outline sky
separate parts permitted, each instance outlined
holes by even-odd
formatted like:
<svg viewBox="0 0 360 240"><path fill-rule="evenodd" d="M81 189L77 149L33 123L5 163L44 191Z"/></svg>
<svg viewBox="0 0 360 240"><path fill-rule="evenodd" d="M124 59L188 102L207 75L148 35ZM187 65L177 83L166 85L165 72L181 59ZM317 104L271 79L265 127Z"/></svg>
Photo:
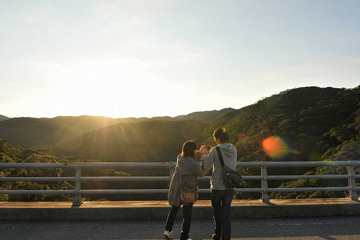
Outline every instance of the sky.
<svg viewBox="0 0 360 240"><path fill-rule="evenodd" d="M253 104L262 99L289 89L308 86L350 88L360 86L360 1L356 0L209 0L34 0L0 0L0 115L11 117L47 117L88 115L118 118L133 117L176 116L198 111L220 110L229 107L237 109Z"/></svg>

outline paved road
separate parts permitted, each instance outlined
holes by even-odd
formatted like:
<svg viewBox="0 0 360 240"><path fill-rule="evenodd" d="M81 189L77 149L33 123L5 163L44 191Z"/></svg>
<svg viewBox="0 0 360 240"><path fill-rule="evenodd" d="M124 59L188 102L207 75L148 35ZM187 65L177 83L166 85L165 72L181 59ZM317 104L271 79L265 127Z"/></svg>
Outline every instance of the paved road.
<svg viewBox="0 0 360 240"><path fill-rule="evenodd" d="M145 221L54 221L47 222L39 221L12 221L0 222L0 240L39 240L43 239L50 240L72 240L70 239L104 240L125 239L152 240L163 239L162 236L164 225L164 221L143 220ZM360 240L360 217L337 217L335 218L327 218L273 219L237 219L232 221L233 235L232 239L251 240L301 240ZM190 236L195 240L209 240L213 229L213 222L210 220L193 220ZM177 220L174 227L175 239L178 239L181 227L181 221Z"/></svg>

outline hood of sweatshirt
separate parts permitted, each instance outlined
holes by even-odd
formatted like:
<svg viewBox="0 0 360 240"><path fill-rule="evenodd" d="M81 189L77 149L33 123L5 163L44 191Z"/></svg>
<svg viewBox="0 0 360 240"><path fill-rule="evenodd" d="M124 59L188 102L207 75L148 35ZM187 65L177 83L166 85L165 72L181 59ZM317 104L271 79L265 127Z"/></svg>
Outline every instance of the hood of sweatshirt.
<svg viewBox="0 0 360 240"><path fill-rule="evenodd" d="M237 151L235 147L235 146L230 143L223 143L218 145L221 149L223 154L224 154L228 157L230 157L237 153Z"/></svg>

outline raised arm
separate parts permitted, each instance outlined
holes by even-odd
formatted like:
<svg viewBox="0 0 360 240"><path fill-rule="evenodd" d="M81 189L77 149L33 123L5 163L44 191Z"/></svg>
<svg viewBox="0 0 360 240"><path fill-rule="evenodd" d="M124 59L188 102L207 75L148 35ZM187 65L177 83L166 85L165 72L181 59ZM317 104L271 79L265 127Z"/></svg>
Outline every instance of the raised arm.
<svg viewBox="0 0 360 240"><path fill-rule="evenodd" d="M199 166L199 163L194 161L191 167L191 169L188 169L192 172L191 173L199 177L203 177L204 176L206 171L202 163Z"/></svg>
<svg viewBox="0 0 360 240"><path fill-rule="evenodd" d="M209 154L204 156L204 166L206 170L212 169L213 165L215 158L215 154L216 150L214 146L210 151Z"/></svg>

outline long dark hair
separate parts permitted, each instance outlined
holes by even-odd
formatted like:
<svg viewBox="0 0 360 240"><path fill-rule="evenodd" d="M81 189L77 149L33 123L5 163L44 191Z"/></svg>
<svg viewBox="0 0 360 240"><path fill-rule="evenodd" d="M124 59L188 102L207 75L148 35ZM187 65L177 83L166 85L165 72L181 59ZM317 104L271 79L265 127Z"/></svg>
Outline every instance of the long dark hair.
<svg viewBox="0 0 360 240"><path fill-rule="evenodd" d="M193 141L189 140L185 142L182 147L182 151L181 155L184 157L190 157L195 158L195 156L194 152L197 148L197 144Z"/></svg>

